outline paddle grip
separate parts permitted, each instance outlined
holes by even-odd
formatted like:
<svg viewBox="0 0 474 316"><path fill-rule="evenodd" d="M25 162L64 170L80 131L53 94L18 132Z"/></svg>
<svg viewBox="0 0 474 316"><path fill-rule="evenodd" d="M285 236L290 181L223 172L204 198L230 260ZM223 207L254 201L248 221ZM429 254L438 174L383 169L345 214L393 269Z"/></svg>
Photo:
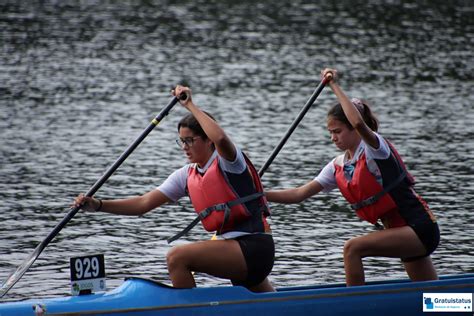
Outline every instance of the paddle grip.
<svg viewBox="0 0 474 316"><path fill-rule="evenodd" d="M330 72L329 72L325 75L324 80L324 82L325 84L332 80L333 78L333 74Z"/></svg>

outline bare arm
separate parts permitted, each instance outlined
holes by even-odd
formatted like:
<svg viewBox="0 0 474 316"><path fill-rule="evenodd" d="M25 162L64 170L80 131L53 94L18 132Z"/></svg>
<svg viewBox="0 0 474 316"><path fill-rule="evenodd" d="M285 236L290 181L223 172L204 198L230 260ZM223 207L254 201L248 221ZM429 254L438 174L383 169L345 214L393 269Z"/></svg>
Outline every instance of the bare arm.
<svg viewBox="0 0 474 316"><path fill-rule="evenodd" d="M74 206L78 206L81 205L81 208L87 211L98 211L116 214L119 215L133 215L137 216L142 215L166 203L171 201L167 196L158 190L153 190L143 195L124 199L122 199L101 201L95 198L87 197L81 194L74 200Z"/></svg>
<svg viewBox="0 0 474 316"><path fill-rule="evenodd" d="M336 96L343 109L344 112L348 120L353 127L364 141L366 143L370 145L371 147L376 149L379 148L379 144L378 139L374 132L370 129L364 121L362 116L358 109L354 105L349 99L337 83L337 70L327 68L322 71L322 76L325 77L329 72L333 75L332 79L329 83L330 87Z"/></svg>
<svg viewBox="0 0 474 316"><path fill-rule="evenodd" d="M268 201L288 204L299 203L308 198L320 192L323 188L319 182L313 180L297 188L286 189L282 190L267 191L265 194Z"/></svg>
<svg viewBox="0 0 474 316"><path fill-rule="evenodd" d="M212 119L207 115L197 106L193 103L191 94L191 90L187 87L180 86L178 85L173 91L173 95L180 95L184 92L188 97L184 100L180 100L180 103L189 111L190 111L199 123L208 137L214 144L220 156L229 161L234 161L236 157L236 149L234 145L230 139L226 134L222 128Z"/></svg>

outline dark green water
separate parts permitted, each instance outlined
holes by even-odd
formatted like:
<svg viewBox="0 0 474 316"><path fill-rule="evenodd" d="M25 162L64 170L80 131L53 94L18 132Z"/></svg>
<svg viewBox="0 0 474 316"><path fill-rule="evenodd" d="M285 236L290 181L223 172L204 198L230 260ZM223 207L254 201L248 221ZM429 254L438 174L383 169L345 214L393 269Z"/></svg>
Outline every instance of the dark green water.
<svg viewBox="0 0 474 316"><path fill-rule="evenodd" d="M169 101L169 89L180 81L191 84L197 104L214 114L235 142L249 154L257 167L261 167L319 82L319 70L330 65L342 72L341 85L350 96L369 99L381 122L380 132L395 143L418 182L417 187L437 215L442 232L442 243L432 257L440 275L474 272L474 165L474 88L474 3L470 1L158 1L0 1L0 280L4 280L65 215L74 196L87 190ZM69 257L104 252L110 288L122 282L118 274L149 276L168 282L165 257L170 247L165 240L194 217L187 200L136 218L79 213L41 255L35 264L10 292L10 298L69 294ZM335 191L292 206L272 205L277 257L271 280L278 287L343 281L342 249L345 239L372 231L371 226L358 220ZM310 180L337 153L325 128L325 114L335 100L329 89L324 91L263 178L266 189L300 185ZM174 170L186 162L175 142L177 121L187 112L177 106L96 195L103 198L122 197L143 193L158 185ZM406 277L400 263L395 259L366 259L366 280ZM229 284L204 275L197 275L198 286ZM211 237L199 226L182 243Z"/></svg>

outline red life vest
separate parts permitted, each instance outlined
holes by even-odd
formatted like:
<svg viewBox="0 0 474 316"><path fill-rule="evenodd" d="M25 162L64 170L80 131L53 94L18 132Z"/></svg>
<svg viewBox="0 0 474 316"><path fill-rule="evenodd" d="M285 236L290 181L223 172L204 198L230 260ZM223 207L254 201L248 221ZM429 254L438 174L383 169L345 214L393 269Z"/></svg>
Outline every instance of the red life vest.
<svg viewBox="0 0 474 316"><path fill-rule="evenodd" d="M397 205L391 196L389 192L393 187L399 184L401 180L408 179L407 182L410 185L414 183L413 177L407 172L403 162L393 146L388 142L391 152L391 158L396 160L400 170L400 174L399 179L393 179L393 182L384 187L382 187L368 168L366 158L365 152L363 152L357 161L353 172L352 179L348 180L344 174L344 155L338 156L335 160L334 164L335 168L335 178L340 191L347 201L352 205L361 205L355 208L358 217L371 223L375 224L379 218L386 219L388 224L383 223L386 226L395 227L407 225L399 214ZM387 190L387 186L391 188Z"/></svg>
<svg viewBox="0 0 474 316"><path fill-rule="evenodd" d="M216 157L204 174L200 174L196 167L191 167L188 172L187 185L188 193L194 208L196 212L200 215L202 224L207 231L217 231L220 235L224 232L234 230L238 224L251 219L255 211L263 213L258 219L262 228L262 232L270 230L265 217L269 215L269 208L265 197L263 194L263 187L257 172L248 158L244 155L248 169L252 178L254 187L254 194L244 197L238 196L237 191L229 181L227 177L221 169L218 162L219 157ZM259 199L258 206L259 210L248 210L244 203ZM251 200L246 201L241 201L247 197ZM230 212L223 211L227 206ZM201 214L206 211L204 216Z"/></svg>

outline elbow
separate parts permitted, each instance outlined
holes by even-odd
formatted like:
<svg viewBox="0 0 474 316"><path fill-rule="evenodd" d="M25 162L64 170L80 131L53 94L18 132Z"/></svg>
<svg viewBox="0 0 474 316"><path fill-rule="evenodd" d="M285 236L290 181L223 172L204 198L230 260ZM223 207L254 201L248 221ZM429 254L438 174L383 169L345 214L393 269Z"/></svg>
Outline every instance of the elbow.
<svg viewBox="0 0 474 316"><path fill-rule="evenodd" d="M224 134L222 134L215 137L215 139L213 141L215 146L218 147L222 147L226 146L229 142L229 141L228 137Z"/></svg>
<svg viewBox="0 0 474 316"><path fill-rule="evenodd" d="M319 186L320 186L318 182L312 181L311 182L296 189L294 195L294 202L292 203L300 203L304 201L315 194L320 191Z"/></svg>
<svg viewBox="0 0 474 316"><path fill-rule="evenodd" d="M291 202L294 204L298 204L302 202L307 198L301 195L302 194L297 194L296 196L295 194L294 200Z"/></svg>
<svg viewBox="0 0 474 316"><path fill-rule="evenodd" d="M142 196L140 199L139 203L136 204L136 209L135 207L134 215L141 216L147 213L153 208L151 204L153 202L146 196Z"/></svg>
<svg viewBox="0 0 474 316"><path fill-rule="evenodd" d="M142 216L148 212L148 210L144 209L141 209L137 210L136 214L133 214L137 216Z"/></svg>
<svg viewBox="0 0 474 316"><path fill-rule="evenodd" d="M359 132L365 131L367 127L365 126L367 126L363 119L358 120L354 121L356 122L352 122L352 125L355 130Z"/></svg>

